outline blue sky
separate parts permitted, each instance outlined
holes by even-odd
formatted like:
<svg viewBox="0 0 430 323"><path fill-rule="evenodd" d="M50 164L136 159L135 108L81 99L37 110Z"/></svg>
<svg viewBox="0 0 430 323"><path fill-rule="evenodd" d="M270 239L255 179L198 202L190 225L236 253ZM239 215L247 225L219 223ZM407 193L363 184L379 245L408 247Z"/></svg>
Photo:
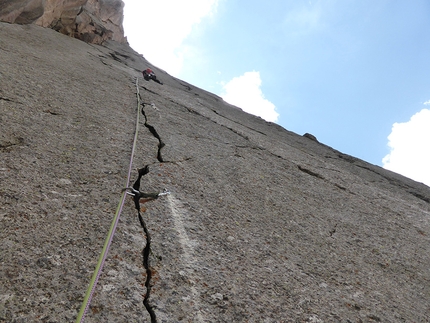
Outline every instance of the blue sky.
<svg viewBox="0 0 430 323"><path fill-rule="evenodd" d="M221 96L227 101L301 135L307 132L316 136L319 141L343 152L398 172L430 186L430 20L430 2L426 0L403 1L391 0L328 0L322 1L276 0L265 1L249 0L124 0L124 28L130 45L152 63L177 77Z"/></svg>

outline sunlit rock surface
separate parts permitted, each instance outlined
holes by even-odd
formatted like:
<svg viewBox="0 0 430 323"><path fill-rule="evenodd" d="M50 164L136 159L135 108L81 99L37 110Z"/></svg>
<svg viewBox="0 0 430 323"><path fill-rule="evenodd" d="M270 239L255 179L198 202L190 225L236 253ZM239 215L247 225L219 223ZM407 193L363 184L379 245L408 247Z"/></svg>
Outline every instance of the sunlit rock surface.
<svg viewBox="0 0 430 323"><path fill-rule="evenodd" d="M63 34L77 38L89 43L100 44L106 40L114 40L120 42L126 42L122 24L124 3L120 0L12 0L0 0L0 21L21 24L34 24L56 30Z"/></svg>
<svg viewBox="0 0 430 323"><path fill-rule="evenodd" d="M149 63L125 44L109 41L102 46L89 44L37 26L0 23L0 278L0 322L72 322L77 315L122 193L129 165L137 113L143 107L132 173L132 183L137 177L137 170L148 164L149 171L142 179L141 191L148 192L170 190L171 194L142 205L142 215L151 237L149 306L159 322L428 322L430 315L430 191L428 187L319 143L313 135L302 136L246 113L210 93L172 77ZM152 322L142 302L148 292L142 254L147 242L132 199L128 197L85 322ZM141 71L150 66L165 85L143 81ZM145 106L138 106L137 89Z"/></svg>

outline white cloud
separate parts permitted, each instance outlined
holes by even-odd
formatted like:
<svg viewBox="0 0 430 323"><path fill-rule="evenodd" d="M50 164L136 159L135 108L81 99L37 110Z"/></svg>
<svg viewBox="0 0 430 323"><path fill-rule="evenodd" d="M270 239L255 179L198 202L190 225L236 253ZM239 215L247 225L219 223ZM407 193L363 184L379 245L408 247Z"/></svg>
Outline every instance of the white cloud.
<svg viewBox="0 0 430 323"><path fill-rule="evenodd" d="M224 91L221 95L223 99L229 103L237 106L249 113L259 116L268 121L277 122L279 115L275 110L275 105L264 97L260 87L262 83L259 72L253 71L244 73L242 76L236 77L231 80L222 87Z"/></svg>
<svg viewBox="0 0 430 323"><path fill-rule="evenodd" d="M429 100L425 102L424 101L424 105L430 105L430 100Z"/></svg>
<svg viewBox="0 0 430 323"><path fill-rule="evenodd" d="M391 149L390 153L382 159L383 167L401 174L417 181L422 182L430 187L430 154L429 150L430 136L430 109L422 109L421 111L412 116L408 122L402 123L393 123L392 131L388 138L388 145Z"/></svg>
<svg viewBox="0 0 430 323"><path fill-rule="evenodd" d="M183 42L192 31L193 27L198 24L206 17L213 15L216 11L219 0L159 0L153 1L131 0L123 0L125 4L124 11L124 23L125 34L132 48L145 56L150 62L174 75L178 75L182 67L184 57L190 49L182 45Z"/></svg>

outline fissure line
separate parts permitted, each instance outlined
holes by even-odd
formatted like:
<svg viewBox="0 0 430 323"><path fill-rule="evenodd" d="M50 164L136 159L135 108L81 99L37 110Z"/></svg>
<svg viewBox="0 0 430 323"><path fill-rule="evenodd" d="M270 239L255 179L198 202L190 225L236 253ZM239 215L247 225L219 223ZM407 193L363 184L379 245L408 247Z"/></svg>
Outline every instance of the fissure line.
<svg viewBox="0 0 430 323"><path fill-rule="evenodd" d="M146 239L146 244L142 252L143 259L143 263L146 273L146 282L145 280L146 293L144 297L143 303L151 319L151 323L156 323L157 321L155 312L150 303L151 284L152 272L150 264L151 238L147 225L142 216L140 204L157 199L159 196L171 194L165 190L161 193L144 193L140 191L140 186L142 177L149 173L149 165L146 166L138 170L138 178L134 183L130 194L134 196L134 201L138 214L138 218L144 232ZM145 119L145 126L158 141L157 159L162 164L163 160L161 153L161 149L165 146L154 126L153 126L148 123L148 119L144 109L145 103L141 102L139 88L137 88L137 93L138 107L142 106L141 111Z"/></svg>
<svg viewBox="0 0 430 323"><path fill-rule="evenodd" d="M161 150L165 145L155 128L155 127L149 124L148 121L148 117L147 117L144 109L145 103L141 103L142 107L141 111L145 119L145 123L144 124L145 126L158 141L158 147L157 156L157 160L160 162L164 162L164 161L161 154Z"/></svg>
<svg viewBox="0 0 430 323"><path fill-rule="evenodd" d="M82 323L88 310L93 295L104 265L113 237L114 236L125 201L126 195L132 195L135 203L135 206L138 211L138 217L146 238L146 244L142 252L143 258L143 263L146 273L146 282L145 280L146 293L144 297L143 303L151 319L151 323L156 323L156 315L149 302L152 272L150 266L150 258L151 238L145 222L141 214L140 203L144 203L150 200L156 199L160 196L170 194L166 191L159 193L144 193L139 191L141 178L149 172L148 165L138 171L138 179L134 182L133 187L129 187L134 154L136 147L138 133L140 110L141 103L138 82L136 78L137 104L137 115L136 126L128 173L126 183L114 217L97 264L76 320L75 323ZM165 146L154 127L148 124L143 106L141 111L145 118L145 125L150 131L153 136L159 140L157 158L159 162L163 162L161 155L161 148Z"/></svg>
<svg viewBox="0 0 430 323"><path fill-rule="evenodd" d="M143 265L145 269L146 273L146 282L145 280L146 293L144 297L143 303L146 309L149 314L151 319L151 323L156 323L156 316L154 311L152 307L149 302L149 300L151 289L151 285L152 271L150 265L151 236L150 235L146 224L141 214L140 204L142 200L143 204L145 202L156 199L163 193L143 193L139 191L141 178L149 172L149 168L148 165L138 171L139 175L133 186L133 190L135 206L138 212L139 221L143 229L146 239L146 244L142 252L143 260Z"/></svg>

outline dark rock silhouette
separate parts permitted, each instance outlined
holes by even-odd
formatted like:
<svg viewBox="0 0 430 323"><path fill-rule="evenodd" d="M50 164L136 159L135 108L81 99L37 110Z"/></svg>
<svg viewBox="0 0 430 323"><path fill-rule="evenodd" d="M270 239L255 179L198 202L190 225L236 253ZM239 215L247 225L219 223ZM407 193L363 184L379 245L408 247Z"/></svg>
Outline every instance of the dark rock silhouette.
<svg viewBox="0 0 430 323"><path fill-rule="evenodd" d="M174 78L152 65L126 45L111 41L104 42L104 46L92 45L37 26L0 23L0 197L1 247L0 322L70 322L76 318L123 189L133 140L137 108L136 78L144 108L133 167L133 182L138 176L137 168L145 170L139 189L145 192L170 190L171 194L145 204L141 211L151 238L150 265L151 273L149 305L158 322L428 322L430 315L430 188L399 175L340 152L316 141L312 135L300 136L225 103L221 98ZM85 322L152 322L143 304L147 279L142 256L146 241L132 197L127 202ZM141 71L149 65L165 85L143 81Z"/></svg>

